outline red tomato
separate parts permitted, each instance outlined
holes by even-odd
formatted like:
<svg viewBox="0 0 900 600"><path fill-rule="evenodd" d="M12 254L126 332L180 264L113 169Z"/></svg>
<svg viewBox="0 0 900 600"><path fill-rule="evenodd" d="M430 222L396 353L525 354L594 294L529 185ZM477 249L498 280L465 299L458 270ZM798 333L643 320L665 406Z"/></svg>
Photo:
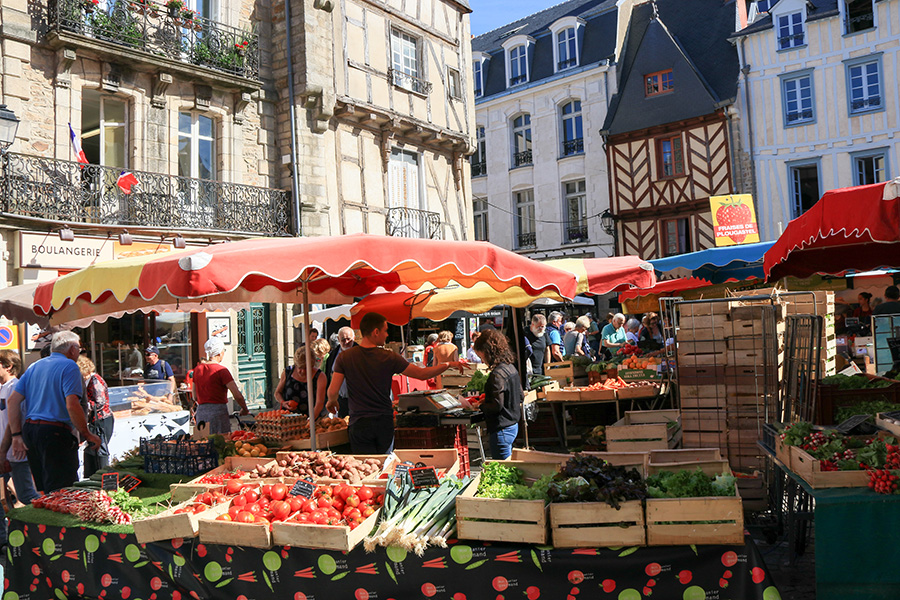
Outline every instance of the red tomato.
<svg viewBox="0 0 900 600"><path fill-rule="evenodd" d="M271 497L271 493L272 485L262 485L260 489L260 496L263 497Z"/></svg>
<svg viewBox="0 0 900 600"><path fill-rule="evenodd" d="M256 502L259 498L259 493L255 490L252 489L244 491L243 495L247 503L248 504Z"/></svg>
<svg viewBox="0 0 900 600"><path fill-rule="evenodd" d="M231 506L229 509L228 513L232 518L232 520L235 520L242 507L235 506Z"/></svg>
<svg viewBox="0 0 900 600"><path fill-rule="evenodd" d="M350 507L346 507L343 513L343 517L349 520L354 519L361 516L361 512L358 508Z"/></svg>
<svg viewBox="0 0 900 600"><path fill-rule="evenodd" d="M360 499L357 495L353 494L346 497L345 502L345 506L357 507L360 503Z"/></svg>
<svg viewBox="0 0 900 600"><path fill-rule="evenodd" d="M375 495L375 492L369 487L363 486L357 490L356 494L362 502L370 501Z"/></svg>
<svg viewBox="0 0 900 600"><path fill-rule="evenodd" d="M290 504L292 512L296 512L302 510L303 506L303 501L300 497L292 496L288 499Z"/></svg>
<svg viewBox="0 0 900 600"><path fill-rule="evenodd" d="M262 496L261 496L259 500L257 502L260 506L263 509L267 509L271 503L271 501L268 497Z"/></svg>
<svg viewBox="0 0 900 600"><path fill-rule="evenodd" d="M324 524L327 520L327 515L324 510L316 509L310 513L309 517L311 522L318 524Z"/></svg>
<svg viewBox="0 0 900 600"><path fill-rule="evenodd" d="M257 516L255 519L254 523L269 523L269 519L263 516Z"/></svg>
<svg viewBox="0 0 900 600"><path fill-rule="evenodd" d="M213 503L213 496L209 492L205 492L197 495L197 501L210 507Z"/></svg>
<svg viewBox="0 0 900 600"><path fill-rule="evenodd" d="M239 495L232 499L232 505L235 506L242 507L246 505L247 504L247 500L245 496L243 495Z"/></svg>
<svg viewBox="0 0 900 600"><path fill-rule="evenodd" d="M252 512L246 511L242 511L238 513L236 521L240 523L252 523L256 520L256 516Z"/></svg>
<svg viewBox="0 0 900 600"><path fill-rule="evenodd" d="M274 520L284 520L290 515L291 511L291 507L290 503L282 501L274 501L270 506Z"/></svg>
<svg viewBox="0 0 900 600"><path fill-rule="evenodd" d="M307 500L303 501L302 510L305 513L310 513L317 509L318 506L316 501L312 499Z"/></svg>
<svg viewBox="0 0 900 600"><path fill-rule="evenodd" d="M311 522L309 513L301 512L294 515L293 520L302 523L307 523Z"/></svg>
<svg viewBox="0 0 900 600"><path fill-rule="evenodd" d="M332 506L332 500L330 496L326 496L322 495L324 496L320 496L317 502L317 506L320 508L326 508Z"/></svg>
<svg viewBox="0 0 900 600"><path fill-rule="evenodd" d="M283 500L287 495L287 487L283 484L275 484L271 486L270 495L273 500Z"/></svg>
<svg viewBox="0 0 900 600"><path fill-rule="evenodd" d="M224 513L218 516L217 516L215 520L224 521L233 521L233 517L228 513Z"/></svg>
<svg viewBox="0 0 900 600"><path fill-rule="evenodd" d="M332 505L335 509L339 511L343 511L345 505L344 501L340 498L336 496L335 496L332 502Z"/></svg>
<svg viewBox="0 0 900 600"><path fill-rule="evenodd" d="M207 505L203 504L195 504L192 509L192 510L194 514L198 514L205 511L208 507Z"/></svg>
<svg viewBox="0 0 900 600"><path fill-rule="evenodd" d="M332 518L339 520L341 519L341 513L334 508L332 507L328 507L324 509L327 515Z"/></svg>
<svg viewBox="0 0 900 600"><path fill-rule="evenodd" d="M239 479L230 479L226 485L226 493L233 496L239 494L241 491L243 486Z"/></svg>
<svg viewBox="0 0 900 600"><path fill-rule="evenodd" d="M250 512L256 516L260 515L263 511L258 503L253 503L246 506L246 510Z"/></svg>
<svg viewBox="0 0 900 600"><path fill-rule="evenodd" d="M383 504L384 500L384 495L383 493L379 493L376 497L374 503L376 506L380 506Z"/></svg>
<svg viewBox="0 0 900 600"><path fill-rule="evenodd" d="M361 516L365 518L367 518L372 515L375 511L376 509L371 506L367 505L361 512Z"/></svg>

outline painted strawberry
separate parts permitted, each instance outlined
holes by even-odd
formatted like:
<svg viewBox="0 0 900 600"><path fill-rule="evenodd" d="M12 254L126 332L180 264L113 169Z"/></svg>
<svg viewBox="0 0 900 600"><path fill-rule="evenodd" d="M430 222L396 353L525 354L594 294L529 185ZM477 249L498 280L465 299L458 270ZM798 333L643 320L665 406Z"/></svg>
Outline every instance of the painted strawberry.
<svg viewBox="0 0 900 600"><path fill-rule="evenodd" d="M735 200L724 204L720 205L716 212L716 219L720 227L738 225L749 224L752 218L751 208L740 200ZM738 234L729 236L734 242L739 244L743 242L747 234Z"/></svg>

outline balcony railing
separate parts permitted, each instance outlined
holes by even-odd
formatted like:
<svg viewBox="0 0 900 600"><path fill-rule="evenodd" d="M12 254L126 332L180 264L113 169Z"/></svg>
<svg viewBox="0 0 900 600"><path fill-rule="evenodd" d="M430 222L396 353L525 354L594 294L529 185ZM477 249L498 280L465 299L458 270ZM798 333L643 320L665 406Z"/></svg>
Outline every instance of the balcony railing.
<svg viewBox="0 0 900 600"><path fill-rule="evenodd" d="M559 61L557 66L557 70L560 71L577 65L577 60L574 58L570 58L568 59Z"/></svg>
<svg viewBox="0 0 900 600"><path fill-rule="evenodd" d="M150 0L110 0L108 9L93 5L92 0L49 0L49 29L57 33L72 33L147 53L151 55L215 70L246 78L259 80L259 45L258 34L227 26L205 18L185 8L172 9Z"/></svg>
<svg viewBox="0 0 900 600"><path fill-rule="evenodd" d="M422 95L429 95L432 89L432 84L425 80L409 74L397 69L391 68L389 71L389 77L393 85Z"/></svg>
<svg viewBox="0 0 900 600"><path fill-rule="evenodd" d="M511 87L523 83L527 81L527 76L524 74L516 76L509 78L509 86Z"/></svg>
<svg viewBox="0 0 900 600"><path fill-rule="evenodd" d="M386 231L388 235L398 237L428 239L441 239L441 217L439 213L405 207L388 208L386 219Z"/></svg>
<svg viewBox="0 0 900 600"><path fill-rule="evenodd" d="M487 175L486 161L482 161L478 162L471 162L471 176L474 177L484 176Z"/></svg>
<svg viewBox="0 0 900 600"><path fill-rule="evenodd" d="M863 111L881 107L882 104L880 96L869 96L871 97L854 99L850 103L852 112Z"/></svg>
<svg viewBox="0 0 900 600"><path fill-rule="evenodd" d="M536 233L531 232L529 233L521 233L517 235L517 240L518 244L517 248L521 249L525 249L532 248L536 247Z"/></svg>
<svg viewBox="0 0 900 600"><path fill-rule="evenodd" d="M813 118L813 111L810 109L801 109L803 110L789 112L785 115L787 123L797 123L812 120Z"/></svg>
<svg viewBox="0 0 900 600"><path fill-rule="evenodd" d="M575 139L569 140L563 142L562 148L563 152L563 156L568 156L585 152L584 151L584 145L583 138L579 138Z"/></svg>
<svg viewBox="0 0 900 600"><path fill-rule="evenodd" d="M584 225L569 225L566 229L566 238L565 243L570 244L579 243L588 241L588 227Z"/></svg>
<svg viewBox="0 0 900 600"><path fill-rule="evenodd" d="M10 153L3 157L0 167L0 191L3 211L12 214L75 223L92 223L114 225L128 225L177 229L218 230L278 236L291 234L291 209L288 191L133 170L138 183L126 194L117 184L123 169Z"/></svg>
<svg viewBox="0 0 900 600"><path fill-rule="evenodd" d="M526 150L521 152L517 152L513 154L513 163L514 167L526 166L532 164L532 150Z"/></svg>

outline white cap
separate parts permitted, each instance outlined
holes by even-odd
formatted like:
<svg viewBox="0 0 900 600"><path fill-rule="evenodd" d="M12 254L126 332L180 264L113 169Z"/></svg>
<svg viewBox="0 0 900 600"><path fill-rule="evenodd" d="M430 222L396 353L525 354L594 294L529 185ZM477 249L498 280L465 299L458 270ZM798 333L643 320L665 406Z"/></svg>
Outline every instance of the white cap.
<svg viewBox="0 0 900 600"><path fill-rule="evenodd" d="M214 337L209 339L208 339L204 346L204 349L208 359L212 359L214 357L224 353L225 347L224 343L219 337Z"/></svg>

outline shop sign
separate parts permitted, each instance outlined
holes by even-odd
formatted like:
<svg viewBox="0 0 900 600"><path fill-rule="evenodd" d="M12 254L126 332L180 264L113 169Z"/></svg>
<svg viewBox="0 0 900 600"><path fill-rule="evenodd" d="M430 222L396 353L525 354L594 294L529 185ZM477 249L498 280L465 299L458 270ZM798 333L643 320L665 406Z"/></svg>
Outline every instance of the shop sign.
<svg viewBox="0 0 900 600"><path fill-rule="evenodd" d="M63 241L54 233L32 233L20 232L19 259L19 267L26 268L59 269L67 270L83 268L97 263L114 259L113 242L106 238L89 238L77 236L74 241Z"/></svg>
<svg viewBox="0 0 900 600"><path fill-rule="evenodd" d="M724 196L710 196L710 203L716 246L727 246L743 244L756 243L760 241L758 227L752 195L748 194L735 194Z"/></svg>
<svg viewBox="0 0 900 600"><path fill-rule="evenodd" d="M13 350L18 352L19 346L18 325L4 325L0 327L0 349L5 350Z"/></svg>

